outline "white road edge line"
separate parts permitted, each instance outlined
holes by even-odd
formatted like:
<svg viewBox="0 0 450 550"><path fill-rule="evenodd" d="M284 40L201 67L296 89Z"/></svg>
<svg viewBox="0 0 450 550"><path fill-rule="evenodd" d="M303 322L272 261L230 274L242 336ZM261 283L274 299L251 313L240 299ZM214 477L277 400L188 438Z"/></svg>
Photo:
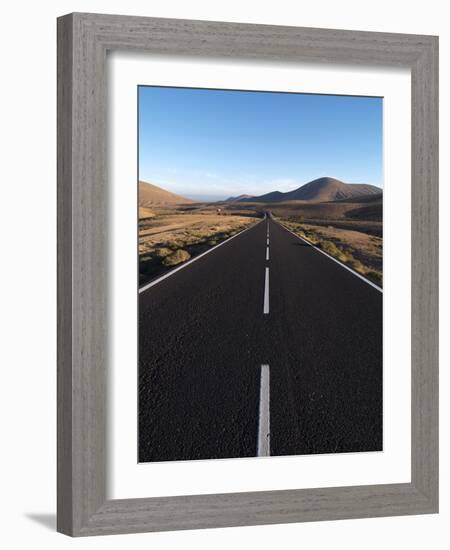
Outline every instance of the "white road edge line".
<svg viewBox="0 0 450 550"><path fill-rule="evenodd" d="M269 247L267 247L266 250L266 261L269 261Z"/></svg>
<svg viewBox="0 0 450 550"><path fill-rule="evenodd" d="M263 313L265 314L269 314L269 269L267 266L265 269L265 279L264 298L264 302Z"/></svg>
<svg viewBox="0 0 450 550"><path fill-rule="evenodd" d="M260 390L259 413L258 438L257 456L270 456L270 370L269 365L265 364L261 366Z"/></svg>
<svg viewBox="0 0 450 550"><path fill-rule="evenodd" d="M313 244L307 240L301 237L292 231L282 224L278 222L281 226L293 235L327 257L335 262L339 265L347 270L357 277L359 278L383 294L383 289L374 283L352 269L346 265L330 255Z"/></svg>
<svg viewBox="0 0 450 550"><path fill-rule="evenodd" d="M251 226L213 247L209 249L203 253L197 256L168 272L157 279L139 288L139 294L145 291L149 288L157 284L163 280L169 277L180 270L196 261L223 245L227 243L238 236L251 229L257 226L263 220L261 220L256 224Z"/></svg>

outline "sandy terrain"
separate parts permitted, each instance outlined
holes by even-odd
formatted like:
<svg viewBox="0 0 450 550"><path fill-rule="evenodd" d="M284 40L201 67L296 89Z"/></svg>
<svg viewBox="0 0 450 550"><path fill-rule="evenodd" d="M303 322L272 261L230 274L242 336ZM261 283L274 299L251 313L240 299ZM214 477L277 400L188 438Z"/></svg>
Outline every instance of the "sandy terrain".
<svg viewBox="0 0 450 550"><path fill-rule="evenodd" d="M145 254L152 251L152 249L158 246L179 247L179 245L196 244L203 241L212 239L222 234L227 234L235 230L239 230L254 222L256 219L242 216L221 216L208 214L204 215L192 214L176 214L165 216L155 216L151 219L151 223L140 226L139 235L139 254Z"/></svg>
<svg viewBox="0 0 450 550"><path fill-rule="evenodd" d="M359 231L338 229L331 227L324 227L305 224L304 226L305 230L314 232L320 239L329 240L333 242L342 249L349 249L354 257L372 269L382 271L382 238L366 234Z"/></svg>
<svg viewBox="0 0 450 550"><path fill-rule="evenodd" d="M193 201L170 192L147 182L141 181L139 183L139 205L145 207L155 205L165 205L188 204L193 202Z"/></svg>
<svg viewBox="0 0 450 550"><path fill-rule="evenodd" d="M382 194L353 197L331 202L319 202L300 200L263 203L244 202L196 203L147 183L139 182L139 236L140 284L177 264L184 262L251 225L261 218L264 212L268 212L292 230L315 244L331 255L378 284L382 284Z"/></svg>
<svg viewBox="0 0 450 550"><path fill-rule="evenodd" d="M206 212L200 213L180 213L180 211L160 212L155 208L151 216L141 217L139 225L139 236L140 280L141 284L160 273L199 254L257 222L259 218L248 216L228 215Z"/></svg>
<svg viewBox="0 0 450 550"><path fill-rule="evenodd" d="M302 237L305 238L356 271L364 275L379 285L382 286L382 249L383 243L382 238L359 231L342 229L331 226L323 226L306 223L301 223L280 219L281 223Z"/></svg>

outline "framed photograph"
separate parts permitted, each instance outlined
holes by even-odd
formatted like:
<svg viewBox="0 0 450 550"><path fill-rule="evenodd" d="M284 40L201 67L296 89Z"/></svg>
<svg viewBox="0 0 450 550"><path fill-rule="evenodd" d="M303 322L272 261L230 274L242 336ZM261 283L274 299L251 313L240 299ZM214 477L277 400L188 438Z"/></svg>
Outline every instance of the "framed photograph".
<svg viewBox="0 0 450 550"><path fill-rule="evenodd" d="M432 513L438 511L438 207L438 38L425 36L72 13L58 19L58 531L76 536Z"/></svg>

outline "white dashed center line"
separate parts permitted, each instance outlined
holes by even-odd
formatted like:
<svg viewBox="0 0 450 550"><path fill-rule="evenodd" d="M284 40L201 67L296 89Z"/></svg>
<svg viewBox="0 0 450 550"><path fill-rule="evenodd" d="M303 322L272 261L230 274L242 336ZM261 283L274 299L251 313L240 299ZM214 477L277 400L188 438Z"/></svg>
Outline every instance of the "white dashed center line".
<svg viewBox="0 0 450 550"><path fill-rule="evenodd" d="M261 365L260 390L259 414L257 451L257 456L270 456L270 370L268 364ZM269 267L265 267L265 274L264 299L263 314L269 314ZM266 255L266 261L269 261L269 226L267 226Z"/></svg>
<svg viewBox="0 0 450 550"><path fill-rule="evenodd" d="M263 313L265 314L269 314L269 269L267 266L265 269L265 279L264 298L264 302Z"/></svg>
<svg viewBox="0 0 450 550"><path fill-rule="evenodd" d="M257 456L270 456L270 370L269 365L265 364L261 366L260 393L259 412L258 441Z"/></svg>

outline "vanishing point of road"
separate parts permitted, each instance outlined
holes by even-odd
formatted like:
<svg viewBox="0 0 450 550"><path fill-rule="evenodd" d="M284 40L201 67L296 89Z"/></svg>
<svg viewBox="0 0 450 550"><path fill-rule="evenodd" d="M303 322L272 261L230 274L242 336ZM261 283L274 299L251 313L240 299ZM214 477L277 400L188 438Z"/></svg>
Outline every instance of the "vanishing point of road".
<svg viewBox="0 0 450 550"><path fill-rule="evenodd" d="M139 299L139 462L363 451L382 450L382 291L293 234L268 215L264 220L218 246L189 264L140 289Z"/></svg>

